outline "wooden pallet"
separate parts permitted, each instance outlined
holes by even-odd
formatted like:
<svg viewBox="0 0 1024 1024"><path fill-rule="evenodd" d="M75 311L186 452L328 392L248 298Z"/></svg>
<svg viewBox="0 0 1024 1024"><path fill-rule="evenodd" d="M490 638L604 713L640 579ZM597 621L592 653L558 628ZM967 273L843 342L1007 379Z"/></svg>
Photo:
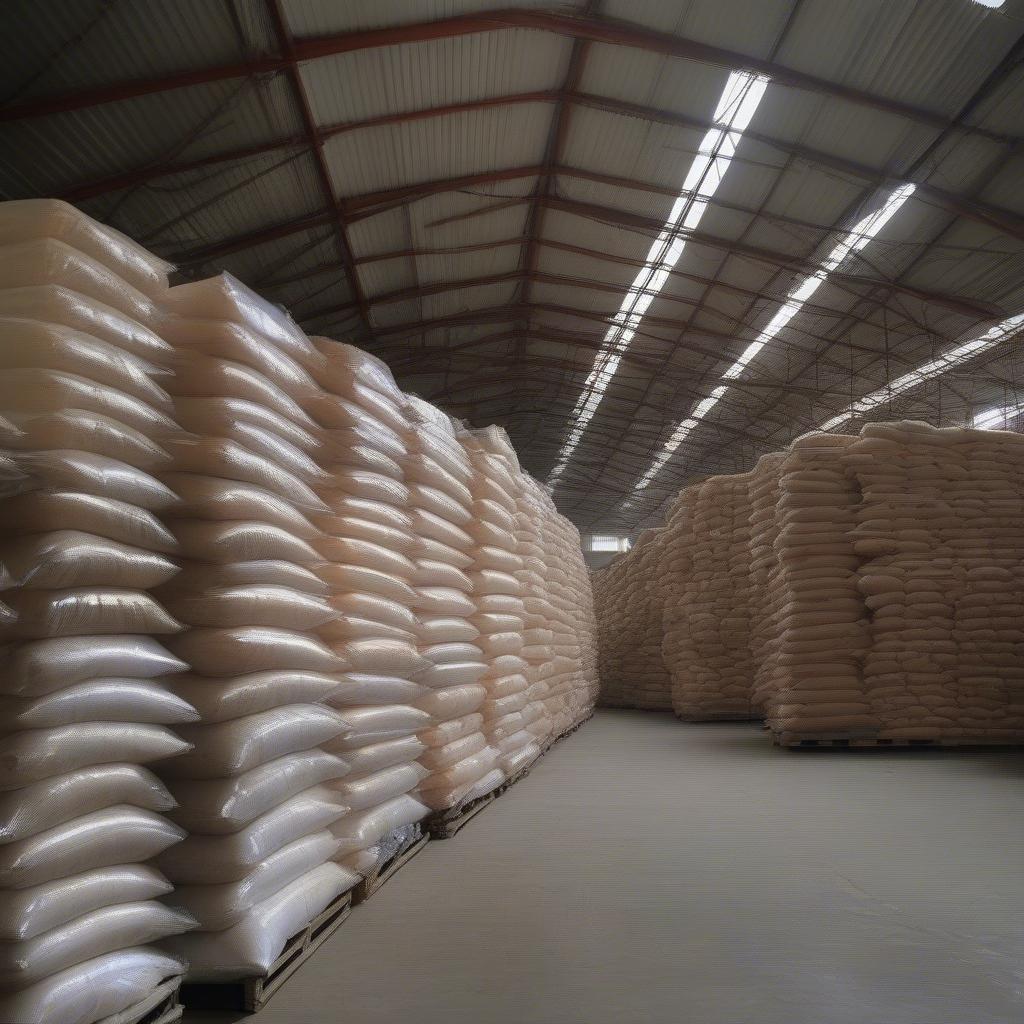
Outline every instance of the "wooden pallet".
<svg viewBox="0 0 1024 1024"><path fill-rule="evenodd" d="M351 889L337 898L302 930L289 940L282 953L264 976L225 983L197 983L183 985L181 998L190 1009L233 1010L254 1013L262 1009L283 985L341 925L352 912L353 896Z"/></svg>
<svg viewBox="0 0 1024 1024"><path fill-rule="evenodd" d="M436 813L424 821L424 826L432 839L448 839L455 835L479 813L529 774L536 760L521 769L490 792L463 805Z"/></svg>
<svg viewBox="0 0 1024 1024"><path fill-rule="evenodd" d="M453 837L498 797L499 793L497 789L466 803L447 810L437 812L425 820L424 826L432 840L448 839Z"/></svg>
<svg viewBox="0 0 1024 1024"><path fill-rule="evenodd" d="M424 848L430 839L429 832L419 835L415 835L402 845L396 853L375 869L353 889L353 905L358 905L366 901L376 892L399 870Z"/></svg>
<svg viewBox="0 0 1024 1024"><path fill-rule="evenodd" d="M985 739L930 738L918 739L870 737L807 737L789 733L773 734L772 739L774 745L794 749L818 749L831 748L835 749L868 748L880 749L899 748L934 749L956 747L1012 747L1021 745L1018 741Z"/></svg>
<svg viewBox="0 0 1024 1024"><path fill-rule="evenodd" d="M181 985L181 977L176 977L161 984L148 996L131 1007L102 1019L96 1024L175 1024L183 1019L184 1008L179 1001L179 992Z"/></svg>
<svg viewBox="0 0 1024 1024"><path fill-rule="evenodd" d="M675 712L677 718L684 722L696 724L715 722L736 722L763 721L763 715L750 712L710 712L706 713L682 714Z"/></svg>

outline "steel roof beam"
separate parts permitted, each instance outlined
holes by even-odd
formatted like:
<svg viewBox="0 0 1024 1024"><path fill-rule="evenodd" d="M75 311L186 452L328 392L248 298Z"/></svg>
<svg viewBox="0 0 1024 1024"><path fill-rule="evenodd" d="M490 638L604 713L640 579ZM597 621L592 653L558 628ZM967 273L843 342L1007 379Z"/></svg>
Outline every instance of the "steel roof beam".
<svg viewBox="0 0 1024 1024"><path fill-rule="evenodd" d="M574 104L625 116L697 130L708 130L713 122L666 110L567 89L512 94L389 114L354 122L344 122L315 128L317 137L325 140L357 130L451 115L455 113L528 103L555 102L562 114L558 122L560 132L551 162L546 161L540 167L549 167L549 173L584 174L583 169L561 168L557 169L564 146L562 125L568 125L567 112ZM60 198L75 202L175 174L186 173L227 162L250 159L278 150L308 146L306 135L293 135L192 160L173 163L148 163L107 177L80 182L60 191ZM927 183L915 182L919 192L938 206L1015 238L1024 239L1024 217L1014 211L960 196ZM880 185L895 185L909 179L793 142L789 142L748 128L743 136L810 163ZM675 189L607 176L607 183L643 188L675 195Z"/></svg>
<svg viewBox="0 0 1024 1024"><path fill-rule="evenodd" d="M323 141L318 135L315 121L302 78L296 62L295 47L281 4L283 0L266 0L267 9L280 51L288 63L286 71L303 126L306 143L313 155L324 197L330 208L336 230L339 254L349 285L350 292L354 296L365 330L372 335L373 329L365 296L353 261L344 214L336 202L333 182L323 151Z"/></svg>
<svg viewBox="0 0 1024 1024"><path fill-rule="evenodd" d="M294 40L293 57L298 62L369 49L512 29L531 29L609 45L619 45L727 69L743 70L767 76L777 84L865 106L939 129L947 129L952 121L942 113L801 72L775 62L622 21L590 16L578 16L543 10L513 9L459 15L445 19ZM287 71L289 60L264 58L81 89L77 92L29 98L0 108L0 120L15 120L69 111L154 93L233 78ZM964 130L1006 140L977 126L964 126Z"/></svg>

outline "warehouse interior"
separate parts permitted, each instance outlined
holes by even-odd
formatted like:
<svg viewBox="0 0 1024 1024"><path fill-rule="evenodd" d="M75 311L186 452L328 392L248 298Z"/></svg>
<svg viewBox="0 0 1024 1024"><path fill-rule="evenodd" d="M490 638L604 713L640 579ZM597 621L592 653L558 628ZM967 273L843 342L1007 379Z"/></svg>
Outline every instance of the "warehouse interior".
<svg viewBox="0 0 1024 1024"><path fill-rule="evenodd" d="M1024 0L51 0L8 0L0 16L0 645L0 1024L172 1024L420 1021L564 1024L636 1021L1004 1024L1022 1015L1024 801Z"/></svg>

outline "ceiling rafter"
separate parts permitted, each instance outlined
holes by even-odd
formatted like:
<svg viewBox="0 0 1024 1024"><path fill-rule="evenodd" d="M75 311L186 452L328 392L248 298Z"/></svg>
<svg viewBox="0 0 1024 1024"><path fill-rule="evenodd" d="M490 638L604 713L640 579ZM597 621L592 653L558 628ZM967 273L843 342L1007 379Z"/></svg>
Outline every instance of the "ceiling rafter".
<svg viewBox="0 0 1024 1024"><path fill-rule="evenodd" d="M748 71L769 77L777 84L850 102L942 130L950 126L952 119L937 111L845 85L746 54L619 20L534 9L509 9L457 15L450 18L294 40L291 58L262 58L79 89L74 92L23 99L0 107L0 120L11 121L59 113L214 81L287 71L293 60L299 62L375 48L513 29L531 29L609 45L619 45L722 68ZM960 129L1006 142L1006 137L969 124Z"/></svg>
<svg viewBox="0 0 1024 1024"><path fill-rule="evenodd" d="M287 63L286 71L303 126L306 142L314 158L322 190L331 212L336 229L339 254L365 330L372 336L373 329L365 296L352 257L352 253L347 233L347 224L344 215L336 203L333 181L323 151L323 144L317 133L315 122L300 71L294 53L294 44L280 0L265 0L273 29L280 50Z"/></svg>
<svg viewBox="0 0 1024 1024"><path fill-rule="evenodd" d="M463 112L532 103L553 103L559 113L555 145L543 165L560 165L571 107L583 106L629 117L702 131L712 127L712 121L674 112L565 88L504 95L418 109L317 127L316 136L323 141L359 130L440 117ZM299 134L212 154L189 161L150 161L131 169L101 178L78 182L61 191L59 196L73 203L117 190L132 187L163 177L192 172L228 162L247 160L283 149L307 147L307 135ZM919 191L933 203L1014 238L1024 238L1024 218L1019 213L950 192L929 183L915 182ZM743 136L811 164L882 185L910 180L842 157L747 128ZM733 159L747 162L742 154Z"/></svg>

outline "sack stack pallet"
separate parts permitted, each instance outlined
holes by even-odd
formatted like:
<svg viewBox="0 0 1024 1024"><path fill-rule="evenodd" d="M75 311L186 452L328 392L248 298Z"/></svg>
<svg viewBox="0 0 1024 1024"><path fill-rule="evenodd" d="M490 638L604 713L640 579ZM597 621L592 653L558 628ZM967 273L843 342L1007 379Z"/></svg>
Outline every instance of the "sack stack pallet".
<svg viewBox="0 0 1024 1024"><path fill-rule="evenodd" d="M650 710L671 710L671 679L665 665L662 650L664 634L663 617L669 580L664 564L667 536L665 529L644 530L632 548L593 576L598 631L601 691L601 706Z"/></svg>
<svg viewBox="0 0 1024 1024"><path fill-rule="evenodd" d="M715 478L682 490L666 524L665 562L670 582L664 613L664 657L672 673L677 714L686 720L762 716L775 744L803 749L1018 744L1024 741L1024 569L1024 534L1016 516L1024 496L1024 439L1015 433L900 422L867 424L857 436L814 432L796 440L786 451L764 456L750 474Z"/></svg>
<svg viewBox="0 0 1024 1024"><path fill-rule="evenodd" d="M0 206L0 428L4 450L0 519L5 588L1 623L4 756L0 782L0 883L4 909L0 922L0 1020L43 1024L142 1019L154 1012L167 1019L185 966L180 959L149 944L196 926L190 915L158 901L173 889L151 860L183 839L185 833L164 816L175 804L151 768L190 749L177 731L198 717L195 707L175 694L172 679L188 667L163 645L182 627L152 592L177 574L174 539L160 519L177 497L155 477L180 431L165 387L173 349L154 331L169 267L144 250L58 201L33 200Z"/></svg>
<svg viewBox="0 0 1024 1024"><path fill-rule="evenodd" d="M100 1020L96 1024L175 1024L182 1020L185 1008L180 1001L180 979L173 979L157 986L155 990L133 1006Z"/></svg>
<svg viewBox="0 0 1024 1024"><path fill-rule="evenodd" d="M749 645L750 618L747 607L750 524L749 474L712 477L690 489L693 495L677 506L673 520L683 535L668 542L690 546L684 578L668 588L675 606L670 614L674 635L669 641L667 629L664 650L671 651L669 666L673 681L673 711L685 721L747 720L758 717L752 706L753 665Z"/></svg>

